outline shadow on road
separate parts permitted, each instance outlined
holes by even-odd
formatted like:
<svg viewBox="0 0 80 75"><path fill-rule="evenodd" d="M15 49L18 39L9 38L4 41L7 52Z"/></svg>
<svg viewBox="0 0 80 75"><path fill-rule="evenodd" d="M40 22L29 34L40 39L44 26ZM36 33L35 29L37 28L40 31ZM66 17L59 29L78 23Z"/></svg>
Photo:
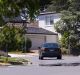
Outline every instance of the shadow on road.
<svg viewBox="0 0 80 75"><path fill-rule="evenodd" d="M45 59L42 60L65 60L63 59L52 59L49 58Z"/></svg>
<svg viewBox="0 0 80 75"><path fill-rule="evenodd" d="M57 63L55 64L39 64L39 66L80 66L80 63Z"/></svg>

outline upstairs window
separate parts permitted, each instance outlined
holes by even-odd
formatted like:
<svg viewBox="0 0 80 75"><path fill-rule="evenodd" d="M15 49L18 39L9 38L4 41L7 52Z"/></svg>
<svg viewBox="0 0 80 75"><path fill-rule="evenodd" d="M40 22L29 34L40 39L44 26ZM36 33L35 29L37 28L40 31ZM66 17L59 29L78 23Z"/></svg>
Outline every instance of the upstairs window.
<svg viewBox="0 0 80 75"><path fill-rule="evenodd" d="M54 21L53 16L46 16L45 19L45 24L48 25L53 25L54 23Z"/></svg>
<svg viewBox="0 0 80 75"><path fill-rule="evenodd" d="M53 25L54 24L54 20L52 16L50 16L50 25Z"/></svg>

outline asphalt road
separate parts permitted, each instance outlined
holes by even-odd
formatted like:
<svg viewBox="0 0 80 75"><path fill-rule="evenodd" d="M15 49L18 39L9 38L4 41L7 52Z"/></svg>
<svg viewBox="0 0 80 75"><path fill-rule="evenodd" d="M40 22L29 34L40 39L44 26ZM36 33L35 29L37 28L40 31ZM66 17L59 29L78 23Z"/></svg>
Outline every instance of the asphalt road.
<svg viewBox="0 0 80 75"><path fill-rule="evenodd" d="M38 59L38 55L33 55L35 56L31 55L30 56L26 56L23 58L29 58L32 62L33 63L25 66L12 66L6 67L8 66L4 67L0 67L0 75L80 75L80 58L78 55L77 57L71 56L63 56L62 60L58 60L55 58L45 58L44 60L40 60Z"/></svg>

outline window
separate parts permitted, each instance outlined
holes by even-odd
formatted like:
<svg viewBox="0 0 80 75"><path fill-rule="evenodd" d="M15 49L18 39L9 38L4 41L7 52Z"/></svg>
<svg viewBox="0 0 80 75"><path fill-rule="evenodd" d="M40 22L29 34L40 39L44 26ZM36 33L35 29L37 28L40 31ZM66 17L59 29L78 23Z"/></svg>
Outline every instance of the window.
<svg viewBox="0 0 80 75"><path fill-rule="evenodd" d="M52 16L50 16L50 25L54 24L54 21Z"/></svg>
<svg viewBox="0 0 80 75"><path fill-rule="evenodd" d="M50 23L49 24L50 18L49 16L46 16L45 20L47 21L45 21L46 25L49 25Z"/></svg>
<svg viewBox="0 0 80 75"><path fill-rule="evenodd" d="M45 19L45 24L48 25L53 25L54 23L54 21L53 16L46 16Z"/></svg>

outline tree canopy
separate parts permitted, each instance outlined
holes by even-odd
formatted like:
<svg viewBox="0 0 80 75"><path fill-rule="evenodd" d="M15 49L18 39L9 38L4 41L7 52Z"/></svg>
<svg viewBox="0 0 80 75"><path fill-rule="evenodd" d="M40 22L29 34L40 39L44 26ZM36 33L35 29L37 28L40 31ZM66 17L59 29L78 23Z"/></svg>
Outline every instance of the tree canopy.
<svg viewBox="0 0 80 75"><path fill-rule="evenodd" d="M22 11L23 14L25 14L25 11L27 12L30 20L32 20L38 15L40 11L44 10L44 8L46 8L48 4L50 4L52 0L0 0L0 16L3 17L3 16L7 17L12 18L19 15ZM25 9L25 10L24 12L23 9Z"/></svg>
<svg viewBox="0 0 80 75"><path fill-rule="evenodd" d="M39 6L40 8L39 4L39 0L0 0L0 13L1 17L5 16L6 17L12 18L19 15L23 8L27 8L27 12L30 19L32 20L35 16L36 15L37 15L39 11ZM24 14L24 11L23 12Z"/></svg>
<svg viewBox="0 0 80 75"><path fill-rule="evenodd" d="M79 9L80 4L80 0L51 0L51 4L48 6L47 11L54 11L59 12L64 10L68 10L73 11L71 10L80 11L80 7Z"/></svg>
<svg viewBox="0 0 80 75"><path fill-rule="evenodd" d="M80 7L79 9L80 4L80 0L64 0L64 1L68 2L66 4L64 3L65 8L61 9L63 8L58 9L60 10L55 12L60 12L61 14L61 20L56 23L55 26L55 27L57 31L58 32L62 34L62 39L61 40L63 44L63 46L64 44L66 48L66 46L72 48L76 47L76 48L80 46L79 39L80 41ZM69 36L65 36L65 34L67 35ZM61 1L63 0L61 0L59 0ZM59 6L58 4L57 6Z"/></svg>
<svg viewBox="0 0 80 75"><path fill-rule="evenodd" d="M49 5L52 4L52 0L40 0L40 10L42 11L48 8Z"/></svg>
<svg viewBox="0 0 80 75"><path fill-rule="evenodd" d="M30 51L29 50L31 47L31 40L30 39L26 37L26 41L24 38L25 38L23 34L23 29L21 28L17 28L13 26L14 27L4 26L4 27L0 29L0 50L4 50L13 51L19 50L20 52L20 50L24 52ZM25 40L26 42L26 51L24 50L25 46Z"/></svg>

